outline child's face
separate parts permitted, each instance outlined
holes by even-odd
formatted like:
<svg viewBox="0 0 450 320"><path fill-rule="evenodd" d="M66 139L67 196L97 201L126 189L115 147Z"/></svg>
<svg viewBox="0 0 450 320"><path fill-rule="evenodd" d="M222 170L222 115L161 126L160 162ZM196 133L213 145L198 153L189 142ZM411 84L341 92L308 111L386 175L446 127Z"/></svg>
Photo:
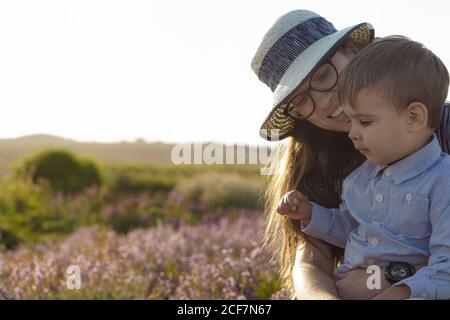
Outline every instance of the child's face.
<svg viewBox="0 0 450 320"><path fill-rule="evenodd" d="M347 103L344 104L344 111L350 119L351 127L348 137L352 140L354 145L367 159L371 163L387 165L394 162L404 157L410 153L412 145L410 136L407 131L407 112L405 111L400 113L394 109L393 104L385 99L383 95L374 90L363 89L358 95L355 104L355 110Z"/></svg>

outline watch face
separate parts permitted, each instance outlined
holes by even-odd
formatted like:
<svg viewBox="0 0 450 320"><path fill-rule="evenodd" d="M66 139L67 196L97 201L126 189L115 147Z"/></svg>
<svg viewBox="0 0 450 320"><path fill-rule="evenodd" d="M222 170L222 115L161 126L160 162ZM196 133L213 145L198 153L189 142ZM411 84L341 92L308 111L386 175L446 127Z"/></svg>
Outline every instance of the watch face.
<svg viewBox="0 0 450 320"><path fill-rule="evenodd" d="M403 262L391 262L386 268L386 274L385 272L386 278L387 280L392 283L400 281L413 275L415 271L413 266L407 263Z"/></svg>
<svg viewBox="0 0 450 320"><path fill-rule="evenodd" d="M404 266L400 264L397 264L393 266L391 270L391 275L395 278L400 278L402 279L408 276L409 274L409 269Z"/></svg>

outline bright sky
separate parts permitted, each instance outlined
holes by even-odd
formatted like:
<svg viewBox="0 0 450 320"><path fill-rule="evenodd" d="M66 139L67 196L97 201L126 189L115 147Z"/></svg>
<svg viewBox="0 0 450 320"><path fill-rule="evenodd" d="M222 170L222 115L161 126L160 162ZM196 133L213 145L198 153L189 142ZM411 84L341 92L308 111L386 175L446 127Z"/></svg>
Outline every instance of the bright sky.
<svg viewBox="0 0 450 320"><path fill-rule="evenodd" d="M2 0L0 4L0 107L2 111L0 130L0 138L9 138L38 133L47 133L77 140L110 142L143 138L148 141L182 142L191 141L212 141L234 143L264 143L258 135L259 127L271 108L272 96L270 89L260 82L250 69L250 62L264 34L279 16L291 10L300 8L315 11L330 20L338 30L363 21L372 22L378 36L402 34L423 43L440 57L450 69L450 46L448 42L449 0L416 1L406 0L349 1L323 0L188 0L115 1L111 0L40 0Z"/></svg>

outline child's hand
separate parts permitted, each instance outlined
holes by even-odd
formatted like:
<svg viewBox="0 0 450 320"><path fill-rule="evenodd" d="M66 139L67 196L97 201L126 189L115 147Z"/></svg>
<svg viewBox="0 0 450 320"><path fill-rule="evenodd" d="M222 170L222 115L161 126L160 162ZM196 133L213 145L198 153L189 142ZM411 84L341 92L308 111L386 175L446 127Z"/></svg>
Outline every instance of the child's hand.
<svg viewBox="0 0 450 320"><path fill-rule="evenodd" d="M285 194L281 200L277 208L277 212L280 214L285 215L294 220L301 220L305 224L309 224L311 216L312 210L312 206L307 197L306 197L296 190L294 190Z"/></svg>

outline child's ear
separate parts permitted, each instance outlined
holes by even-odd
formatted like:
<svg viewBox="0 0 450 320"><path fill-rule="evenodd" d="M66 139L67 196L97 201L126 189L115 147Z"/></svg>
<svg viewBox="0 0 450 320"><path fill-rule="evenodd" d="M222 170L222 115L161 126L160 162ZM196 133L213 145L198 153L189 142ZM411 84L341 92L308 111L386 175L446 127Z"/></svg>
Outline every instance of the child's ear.
<svg viewBox="0 0 450 320"><path fill-rule="evenodd" d="M420 102L413 102L408 105L406 112L408 128L408 131L412 132L416 132L428 126L428 110L424 104Z"/></svg>

